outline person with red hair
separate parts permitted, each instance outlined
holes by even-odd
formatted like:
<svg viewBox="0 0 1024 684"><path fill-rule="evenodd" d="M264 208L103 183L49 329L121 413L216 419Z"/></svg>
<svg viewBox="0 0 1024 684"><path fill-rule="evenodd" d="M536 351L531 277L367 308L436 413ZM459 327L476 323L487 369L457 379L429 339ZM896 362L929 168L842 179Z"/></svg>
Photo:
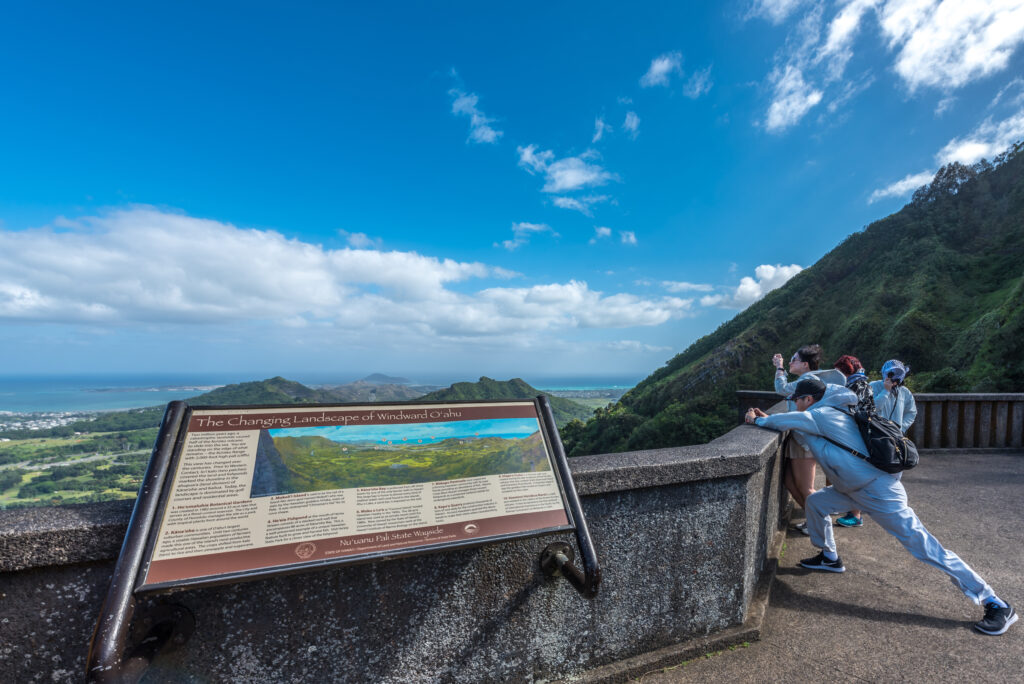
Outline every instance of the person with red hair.
<svg viewBox="0 0 1024 684"><path fill-rule="evenodd" d="M846 387L854 392L858 398L858 403L873 399L872 392L862 365L857 357L850 355L843 355L834 363L833 367L843 373L846 377ZM844 515L837 518L836 524L845 527L858 527L863 525L862 512L858 510L850 510Z"/></svg>

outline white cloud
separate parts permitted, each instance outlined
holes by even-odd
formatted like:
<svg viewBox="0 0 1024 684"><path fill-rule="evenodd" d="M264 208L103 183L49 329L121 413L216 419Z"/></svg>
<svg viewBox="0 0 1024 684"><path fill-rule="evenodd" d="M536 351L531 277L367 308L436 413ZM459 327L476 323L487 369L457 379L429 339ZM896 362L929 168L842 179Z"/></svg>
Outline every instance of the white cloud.
<svg viewBox="0 0 1024 684"><path fill-rule="evenodd" d="M991 117L987 118L969 134L950 140L935 156L935 165L940 166L953 162L971 165L984 158L990 161L1015 143L1024 139L1024 108L1001 121L994 121ZM868 200L869 204L884 198L906 196L921 186L930 183L937 171L933 170L909 175L883 188L874 190Z"/></svg>
<svg viewBox="0 0 1024 684"><path fill-rule="evenodd" d="M692 73L683 90L684 95L692 99L696 99L711 90L713 84L711 80L711 64L704 69Z"/></svg>
<svg viewBox="0 0 1024 684"><path fill-rule="evenodd" d="M620 239L622 244L634 246L638 244L637 238L634 231L620 231Z"/></svg>
<svg viewBox="0 0 1024 684"><path fill-rule="evenodd" d="M829 21L822 19L830 5L813 2L788 35L785 45L776 56L775 65L768 79L773 92L765 124L768 131L780 131L798 123L809 110L824 100L828 101L828 111L834 113L874 80L870 72L860 79L862 86L845 82L844 73L854 54L854 43L861 31L869 26L888 47L893 60L892 68L911 93L922 87L932 87L947 93L978 79L1006 69L1011 55L1024 40L1024 4L1018 0L848 0L840 3ZM800 3L783 0L756 2L751 14L769 18L778 23L789 16ZM940 116L953 101L947 97L938 104L936 114ZM878 20L868 23L869 15Z"/></svg>
<svg viewBox="0 0 1024 684"><path fill-rule="evenodd" d="M947 91L1006 68L1009 58L1020 42L1024 41L1024 4L1012 0L890 0L880 10L880 24L891 49L897 49L895 69L912 92L923 85Z"/></svg>
<svg viewBox="0 0 1024 684"><path fill-rule="evenodd" d="M794 264L788 266L763 264L755 268L755 278L747 276L742 278L740 284L731 292L724 294L708 295L701 298L700 303L704 306L717 306L721 308L743 309L762 298L769 292L781 286L798 273L803 270L801 266Z"/></svg>
<svg viewBox="0 0 1024 684"><path fill-rule="evenodd" d="M495 143L503 135L502 131L494 129L491 125L495 120L486 116L477 106L478 102L478 95L464 92L454 88L448 91L453 98L452 113L458 115L470 117L470 132L468 141L478 143Z"/></svg>
<svg viewBox="0 0 1024 684"><path fill-rule="evenodd" d="M676 73L681 74L682 70L681 66L682 60L682 56L680 52L669 52L661 55L653 59L648 70L640 79L640 85L643 87L664 86L669 86L669 78L671 74Z"/></svg>
<svg viewBox="0 0 1024 684"><path fill-rule="evenodd" d="M499 246L511 251L513 251L528 243L531 235L549 232L558 237L551 227L546 224L537 224L525 222L517 222L512 225L513 239L504 241L500 243L495 243L495 246Z"/></svg>
<svg viewBox="0 0 1024 684"><path fill-rule="evenodd" d="M613 232L611 228L602 226L598 227L595 227L595 233L594 237L590 239L589 244L593 245L599 240L603 239L610 238Z"/></svg>
<svg viewBox="0 0 1024 684"><path fill-rule="evenodd" d="M751 9L751 15L764 17L773 23L778 24L785 20L794 10L804 3L804 0L755 0Z"/></svg>
<svg viewBox="0 0 1024 684"><path fill-rule="evenodd" d="M630 132L630 137L634 139L637 137L640 120L637 114L632 111L628 111L625 116L623 127L626 130Z"/></svg>
<svg viewBox="0 0 1024 684"><path fill-rule="evenodd" d="M852 43L858 32L863 18L869 9L873 9L878 4L879 0L852 0L843 7L829 23L826 40L813 59L817 63L825 62L827 66L827 80L833 81L841 78L843 71L852 57Z"/></svg>
<svg viewBox="0 0 1024 684"><path fill-rule="evenodd" d="M611 126L605 122L603 117L597 117L595 120L595 130L592 139L592 143L597 143L602 139L605 133L609 133L613 130Z"/></svg>
<svg viewBox="0 0 1024 684"><path fill-rule="evenodd" d="M520 157L519 164L532 174L534 173L543 172L554 157L554 153L550 151L542 151L538 153L536 145L529 145L525 147L518 147L517 151Z"/></svg>
<svg viewBox="0 0 1024 684"><path fill-rule="evenodd" d="M1000 90L989 105L990 109L996 107L1008 93L1017 92L1011 95L1007 102L1010 107L1019 107L1024 104L1024 80L1020 77L1015 77Z"/></svg>
<svg viewBox="0 0 1024 684"><path fill-rule="evenodd" d="M958 162L969 165L986 158L990 160L1018 141L1024 139L1024 109L1001 121L993 121L991 117L986 119L972 132L961 138L954 138L936 154L936 160L940 165L952 162Z"/></svg>
<svg viewBox="0 0 1024 684"><path fill-rule="evenodd" d="M934 111L936 117L941 116L955 104L957 98L954 96L947 96L940 99L936 106L935 113Z"/></svg>
<svg viewBox="0 0 1024 684"><path fill-rule="evenodd" d="M769 108L765 124L767 130L774 132L783 130L795 124L812 108L820 102L823 96L822 91L813 88L806 83L799 68L793 65L788 65L783 69L777 69L770 77L774 85L774 98Z"/></svg>
<svg viewBox="0 0 1024 684"><path fill-rule="evenodd" d="M930 183L936 173L933 171L926 171L920 173L908 175L902 179L891 184L883 188L874 190L867 201L870 204L889 197L901 197L907 195L923 185Z"/></svg>
<svg viewBox="0 0 1024 684"><path fill-rule="evenodd" d="M657 325L686 314L689 303L674 297L648 297L591 290L585 282L541 283L519 288L492 287L475 291L465 285L454 291L450 284L511 275L481 263L462 262L410 252L323 248L270 231L249 229L146 207L137 207L79 219L73 229L0 230L0 320L86 325L98 330L123 329L149 330L161 326L222 328L235 322L294 328L308 326L378 340L414 336L422 346L432 341L520 335L571 328L616 328ZM525 235L540 232L518 224Z"/></svg>
<svg viewBox="0 0 1024 684"><path fill-rule="evenodd" d="M680 281L662 281L661 285L670 292L676 293L692 291L705 292L710 292L714 288L709 284L698 284Z"/></svg>
<svg viewBox="0 0 1024 684"><path fill-rule="evenodd" d="M834 113L873 84L875 80L874 76L867 74L858 79L845 82L839 94L833 97L827 106L828 112Z"/></svg>
<svg viewBox="0 0 1024 684"><path fill-rule="evenodd" d="M362 232L353 233L340 229L338 232L341 237L345 238L348 245L356 249L380 249L382 245L382 240L378 238L372 238Z"/></svg>
<svg viewBox="0 0 1024 684"><path fill-rule="evenodd" d="M553 161L555 154L549 150L538 152L535 144L524 147L520 146L516 149L520 157L519 165L532 174L545 173L545 183L541 190L548 193L562 193L571 192L588 187L600 186L617 179L616 175L595 164L585 161L597 155L590 151L576 157L568 157Z"/></svg>
<svg viewBox="0 0 1024 684"><path fill-rule="evenodd" d="M539 285L529 288L504 288L480 291L480 298L493 304L508 315L523 319L544 321L551 319L553 313L561 313L562 317L571 318L572 327L595 328L609 328L657 325L686 314L691 305L690 301L672 297L664 297L657 299L645 299L629 294L618 294L607 296L589 289L585 282L573 280L564 284Z"/></svg>
<svg viewBox="0 0 1024 684"><path fill-rule="evenodd" d="M614 351L621 351L635 353L664 353L672 350L672 347L653 345L634 340L619 340L610 342L605 346Z"/></svg>
<svg viewBox="0 0 1024 684"><path fill-rule="evenodd" d="M610 198L606 195L590 195L579 197L569 197L559 196L551 198L553 203L556 207L578 211L588 217L593 216L590 207L595 204L607 201Z"/></svg>

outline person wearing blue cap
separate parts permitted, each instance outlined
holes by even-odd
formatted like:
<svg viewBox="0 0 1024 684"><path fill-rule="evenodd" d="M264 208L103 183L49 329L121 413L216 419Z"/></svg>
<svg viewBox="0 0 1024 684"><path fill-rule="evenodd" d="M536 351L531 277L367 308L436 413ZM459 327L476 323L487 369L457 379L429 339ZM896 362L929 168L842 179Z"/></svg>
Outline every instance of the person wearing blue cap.
<svg viewBox="0 0 1024 684"><path fill-rule="evenodd" d="M1001 635L1019 619L1012 606L998 597L992 588L956 554L946 549L928 532L908 503L907 495L901 481L901 473L889 474L875 467L855 453L866 454L867 450L855 420L847 411L858 403L856 393L845 387L826 384L813 377L799 380L788 399L795 404L797 410L769 416L759 409L749 409L745 417L746 423L781 431L791 430L800 432L832 484L808 496L806 501L807 525L811 543L821 550L818 555L799 561L802 567L812 570L839 573L845 572L845 567L838 554L830 515L858 508L870 515L882 528L892 535L916 558L944 572L969 599L985 608L984 617L974 625L975 629L989 635Z"/></svg>

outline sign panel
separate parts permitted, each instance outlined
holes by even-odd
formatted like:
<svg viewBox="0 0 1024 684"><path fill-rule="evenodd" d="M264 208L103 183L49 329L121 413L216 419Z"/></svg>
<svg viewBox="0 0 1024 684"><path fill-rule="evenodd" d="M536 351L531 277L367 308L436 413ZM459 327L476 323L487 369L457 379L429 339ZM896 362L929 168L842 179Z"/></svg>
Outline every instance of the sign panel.
<svg viewBox="0 0 1024 684"><path fill-rule="evenodd" d="M266 575L325 564L360 561L574 529L543 422L534 401L255 408L193 408L186 416L136 590L140 592Z"/></svg>

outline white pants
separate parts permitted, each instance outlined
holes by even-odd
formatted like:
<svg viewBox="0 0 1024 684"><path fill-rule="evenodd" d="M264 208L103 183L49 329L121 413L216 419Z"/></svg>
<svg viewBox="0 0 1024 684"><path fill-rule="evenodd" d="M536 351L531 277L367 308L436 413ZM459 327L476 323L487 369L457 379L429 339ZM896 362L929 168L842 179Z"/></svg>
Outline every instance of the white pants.
<svg viewBox="0 0 1024 684"><path fill-rule="evenodd" d="M976 604L980 605L996 595L990 586L961 559L954 553L945 549L925 528L907 502L906 492L899 479L883 475L859 490L845 494L830 486L816 492L808 497L806 503L807 526L813 546L835 553L836 547L830 515L859 509L866 513L886 531L893 536L916 558L943 571L950 576L954 585Z"/></svg>

